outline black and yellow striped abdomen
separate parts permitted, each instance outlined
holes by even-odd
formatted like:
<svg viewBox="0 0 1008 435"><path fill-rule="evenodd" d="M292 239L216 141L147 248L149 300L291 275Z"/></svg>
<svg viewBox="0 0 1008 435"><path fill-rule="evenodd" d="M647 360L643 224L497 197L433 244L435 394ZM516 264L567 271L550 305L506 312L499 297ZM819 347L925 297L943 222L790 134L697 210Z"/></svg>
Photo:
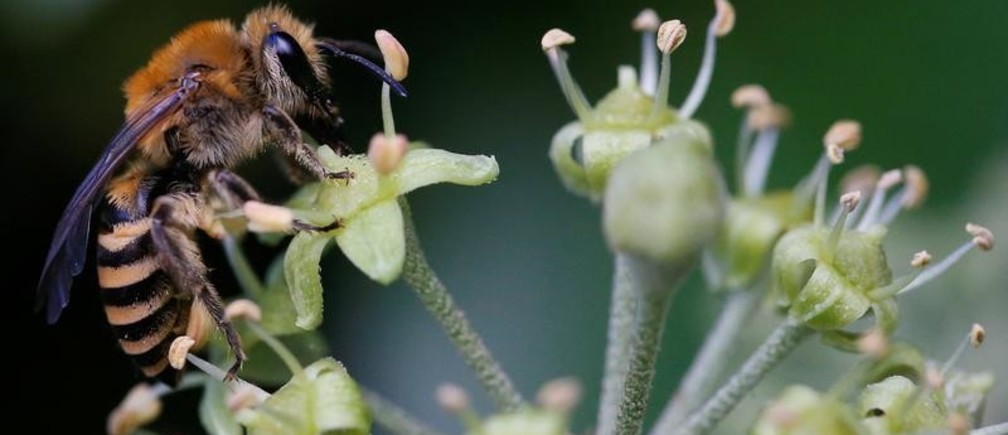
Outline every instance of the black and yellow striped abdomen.
<svg viewBox="0 0 1008 435"><path fill-rule="evenodd" d="M102 215L102 224L97 240L97 274L106 316L124 352L129 355L147 377L158 378L169 383L175 383L178 374L168 365L167 353L173 340L186 332L192 302L191 298L173 288L171 281L159 263L157 252L152 243L150 231L151 219L147 216L149 188L142 183L136 183L138 189L128 192L110 190L110 198L120 199L124 196L131 196L132 201L106 201Z"/></svg>

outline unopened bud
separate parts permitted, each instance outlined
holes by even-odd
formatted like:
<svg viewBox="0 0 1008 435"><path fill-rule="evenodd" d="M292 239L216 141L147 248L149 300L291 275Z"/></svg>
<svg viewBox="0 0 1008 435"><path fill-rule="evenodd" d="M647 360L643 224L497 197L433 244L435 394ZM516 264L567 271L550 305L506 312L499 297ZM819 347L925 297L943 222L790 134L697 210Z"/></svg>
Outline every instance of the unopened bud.
<svg viewBox="0 0 1008 435"><path fill-rule="evenodd" d="M468 394L460 387L454 384L446 383L437 387L435 395L437 403L445 410L452 413L459 413L464 412L469 409L470 404Z"/></svg>
<svg viewBox="0 0 1008 435"><path fill-rule="evenodd" d="M195 340L190 337L182 335L176 338L171 345L168 354L168 360L170 365L177 370L181 370L185 367L186 361L189 351L195 344Z"/></svg>
<svg viewBox="0 0 1008 435"><path fill-rule="evenodd" d="M882 330L879 328L874 328L857 340L857 347L859 352L872 358L877 360L886 356L889 351L889 341Z"/></svg>
<svg viewBox="0 0 1008 435"><path fill-rule="evenodd" d="M127 394L119 405L110 414L107 421L107 433L111 435L124 435L132 433L145 424L152 422L159 416L162 409L162 404L159 397L153 389L145 383L140 383L133 387Z"/></svg>
<svg viewBox="0 0 1008 435"><path fill-rule="evenodd" d="M259 232L288 232L293 228L294 216L293 211L285 207L267 204L256 201L248 201L243 204L243 212L249 222L248 227L250 231Z"/></svg>
<svg viewBox="0 0 1008 435"><path fill-rule="evenodd" d="M660 51L665 54L669 54L678 48L685 40L687 33L686 27L680 20L671 20L662 23L658 30L657 39L657 45Z"/></svg>
<svg viewBox="0 0 1008 435"><path fill-rule="evenodd" d="M927 251L920 251L914 254L911 262L911 266L915 268L922 268L931 263L932 257Z"/></svg>
<svg viewBox="0 0 1008 435"><path fill-rule="evenodd" d="M838 146L846 151L854 150L858 147L862 139L861 126L859 122L852 120L841 120L835 122L830 128L824 136L823 140L824 146L833 145Z"/></svg>
<svg viewBox="0 0 1008 435"><path fill-rule="evenodd" d="M731 94L731 103L733 107L738 108L747 107L752 108L769 105L773 102L767 90L759 84L748 84L738 88Z"/></svg>
<svg viewBox="0 0 1008 435"><path fill-rule="evenodd" d="M854 191L843 194L840 199L840 203L844 209L848 212L852 211L856 208L859 203L861 196L861 191Z"/></svg>
<svg viewBox="0 0 1008 435"><path fill-rule="evenodd" d="M385 30L377 30L374 37L383 57L386 71L397 81L403 80L408 75L409 59L408 54L399 41L389 32Z"/></svg>
<svg viewBox="0 0 1008 435"><path fill-rule="evenodd" d="M408 141L405 135L399 134L390 140L385 134L379 133L373 136L370 142L368 150L368 156L375 169L381 174L386 175L392 172L398 167L409 148Z"/></svg>
<svg viewBox="0 0 1008 435"><path fill-rule="evenodd" d="M970 341L971 345L975 348L979 348L983 343L985 339L986 335L985 329L982 325L978 324L973 324L971 329L970 336Z"/></svg>
<svg viewBox="0 0 1008 435"><path fill-rule="evenodd" d="M563 414L569 413L577 404L580 399L582 391L580 382L574 378L568 377L549 381L540 388L537 394L537 401L543 408Z"/></svg>
<svg viewBox="0 0 1008 435"><path fill-rule="evenodd" d="M917 207L924 202L929 189L929 184L925 173L917 166L910 165L904 168L904 174L905 184L908 190L902 201L903 206L908 209Z"/></svg>
<svg viewBox="0 0 1008 435"><path fill-rule="evenodd" d="M993 249L995 240L992 232L985 227L971 223L966 224L966 231L973 236L973 243L982 250L987 251Z"/></svg>
<svg viewBox="0 0 1008 435"><path fill-rule="evenodd" d="M747 115L747 122L750 128L756 130L763 130L771 128L780 128L785 127L790 124L791 119L791 115L790 111L787 107L780 104L766 104L768 105L755 106L751 108Z"/></svg>
<svg viewBox="0 0 1008 435"><path fill-rule="evenodd" d="M657 13L653 9L647 8L639 13L632 22L632 29L636 31L647 31L654 32L660 27L661 21Z"/></svg>
<svg viewBox="0 0 1008 435"><path fill-rule="evenodd" d="M547 52L561 46L575 43L575 37L569 33L559 28L553 28L545 33L541 40L542 51Z"/></svg>
<svg viewBox="0 0 1008 435"><path fill-rule="evenodd" d="M733 5L728 0L715 0L715 4L717 12L718 20L716 27L715 34L718 37L722 37L730 33L734 26L736 17Z"/></svg>
<svg viewBox="0 0 1008 435"><path fill-rule="evenodd" d="M261 309L254 301L247 299L237 299L226 306L225 311L225 317L229 320L233 321L237 319L244 319L256 322L261 321L262 315Z"/></svg>

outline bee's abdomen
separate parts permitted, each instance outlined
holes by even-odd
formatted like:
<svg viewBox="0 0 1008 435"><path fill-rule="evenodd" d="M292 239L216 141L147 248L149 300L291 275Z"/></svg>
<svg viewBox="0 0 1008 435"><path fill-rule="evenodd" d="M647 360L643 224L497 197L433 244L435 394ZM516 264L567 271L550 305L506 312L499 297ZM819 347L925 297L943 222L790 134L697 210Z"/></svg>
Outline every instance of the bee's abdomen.
<svg viewBox="0 0 1008 435"><path fill-rule="evenodd" d="M172 340L185 331L190 307L173 288L167 274L162 270L150 236L150 219L146 217L131 220L116 213L106 213L107 225L98 236L97 251L98 279L107 318L123 350L132 357L144 374L149 377L173 377L175 372L168 367L167 352Z"/></svg>

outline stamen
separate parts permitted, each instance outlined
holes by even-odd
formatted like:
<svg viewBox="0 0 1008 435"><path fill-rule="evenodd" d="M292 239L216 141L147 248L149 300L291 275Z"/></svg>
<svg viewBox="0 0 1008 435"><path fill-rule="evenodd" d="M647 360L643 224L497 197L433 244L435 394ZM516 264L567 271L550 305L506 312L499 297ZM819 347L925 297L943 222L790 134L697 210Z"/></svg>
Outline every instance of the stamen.
<svg viewBox="0 0 1008 435"><path fill-rule="evenodd" d="M898 193L888 201L883 209L880 220L883 224L887 224L893 220L898 214L901 209L910 209L918 207L923 202L928 190L928 182L925 174L921 169L913 165L908 165L903 170L904 185Z"/></svg>
<svg viewBox="0 0 1008 435"><path fill-rule="evenodd" d="M735 174L739 192L745 192L745 181L744 174L746 164L750 150L750 145L752 141L753 131L750 126L748 112L747 116L743 117L739 131L737 142L737 147L735 157ZM767 91L761 86L756 84L742 85L731 94L731 103L734 108L746 108L749 112L755 108L772 104L772 101Z"/></svg>
<svg viewBox="0 0 1008 435"><path fill-rule="evenodd" d="M408 53L401 44L390 32L380 29L375 32L374 38L383 57L386 71L397 81L402 81L408 75L409 59Z"/></svg>
<svg viewBox="0 0 1008 435"><path fill-rule="evenodd" d="M160 414L162 407L160 397L164 392L156 387L152 387L145 383L139 383L130 390L119 405L111 412L107 420L107 434L122 435L132 433L140 427L155 420Z"/></svg>
<svg viewBox="0 0 1008 435"><path fill-rule="evenodd" d="M753 108L748 112L747 117L749 128L758 132L744 169L743 175L744 185L744 193L748 196L755 196L760 194L764 191L766 180L777 144L781 128L790 122L790 113L785 106L777 104L771 104Z"/></svg>
<svg viewBox="0 0 1008 435"><path fill-rule="evenodd" d="M757 84L748 84L738 88L731 94L731 103L734 108L746 108L750 109L771 104L772 100L765 88Z"/></svg>
<svg viewBox="0 0 1008 435"><path fill-rule="evenodd" d="M248 220L248 230L255 232L288 232L293 229L294 215L293 211L285 207L267 204L256 201L248 201L243 204L242 208L245 215Z"/></svg>
<svg viewBox="0 0 1008 435"><path fill-rule="evenodd" d="M971 328L970 335L970 343L974 348L978 348L982 345L985 340L986 334L985 329L981 324L974 323Z"/></svg>
<svg viewBox="0 0 1008 435"><path fill-rule="evenodd" d="M861 192L861 200L868 200L870 195L880 176L881 172L875 165L862 165L846 173L839 182L840 192L851 192L856 191ZM850 227L851 222L855 222L863 212L864 207L854 210L848 217L846 227ZM834 223L838 220L841 208L835 208L829 221Z"/></svg>
<svg viewBox="0 0 1008 435"><path fill-rule="evenodd" d="M167 359L172 367L177 370L181 370L185 367L186 361L189 351L195 343L195 340L187 336L182 335L176 338L172 343L169 350Z"/></svg>
<svg viewBox="0 0 1008 435"><path fill-rule="evenodd" d="M537 401L543 408L565 415L574 409L580 399L582 392L581 383L574 378L568 377L549 381L540 388L537 394Z"/></svg>
<svg viewBox="0 0 1008 435"><path fill-rule="evenodd" d="M915 253L911 262L911 266L919 269L924 267L930 264L932 257L927 251L920 251Z"/></svg>
<svg viewBox="0 0 1008 435"><path fill-rule="evenodd" d="M369 144L368 153L368 157L375 169L382 175L387 175L397 169L409 149L408 140L405 135L400 134L390 138L384 134L378 133L373 136Z"/></svg>
<svg viewBox="0 0 1008 435"><path fill-rule="evenodd" d="M554 28L545 33L541 41L542 48L548 58L555 75L568 102L577 117L583 122L591 119L591 106L569 71L567 65L567 54L559 47L574 43L575 39L572 35L558 28Z"/></svg>
<svg viewBox="0 0 1008 435"><path fill-rule="evenodd" d="M653 42L655 39L655 35L661 23L659 16L653 9L648 8L641 11L633 21L632 26L633 30L641 32L641 62L640 67L641 71L640 82L641 89L647 94L653 96L657 87L659 69L657 52Z"/></svg>
<svg viewBox="0 0 1008 435"><path fill-rule="evenodd" d="M972 345L973 348L978 348L980 343L983 341L983 327L978 324L973 324L970 331L960 343L952 355L943 366L940 374L942 378L946 378L952 369L956 365L968 346ZM979 331L979 344L977 341L977 331Z"/></svg>
<svg viewBox="0 0 1008 435"><path fill-rule="evenodd" d="M686 27L678 20L672 20L662 23L658 30L656 41L659 50L662 54L662 60L659 80L652 111L651 118L656 118L662 110L667 104L670 85L671 67L671 61L670 54L682 44L686 37L687 31Z"/></svg>
<svg viewBox="0 0 1008 435"><path fill-rule="evenodd" d="M993 247L994 236L990 231L981 226L970 223L966 225L966 230L974 237L970 240L962 245L951 254L935 265L926 268L903 288L898 291L897 294L903 294L923 285L924 284L940 275L963 257L967 253L976 246L985 252Z"/></svg>
<svg viewBox="0 0 1008 435"><path fill-rule="evenodd" d="M708 89L713 75L716 53L716 39L727 35L734 26L735 18L735 12L733 6L726 0L715 0L716 13L708 27L706 36L704 53L699 71L690 92L681 107L679 113L684 118L689 119L699 107Z"/></svg>
<svg viewBox="0 0 1008 435"><path fill-rule="evenodd" d="M231 321L235 321L241 319L257 322L261 321L262 317L262 310L255 302L249 299L236 299L225 307L225 318Z"/></svg>
<svg viewBox="0 0 1008 435"><path fill-rule="evenodd" d="M454 384L447 383L441 385L436 389L435 396L437 403L446 411L455 415L466 428L471 432L480 432L481 424L479 417L471 408L468 394L460 387Z"/></svg>
<svg viewBox="0 0 1008 435"><path fill-rule="evenodd" d="M858 147L862 139L861 126L859 122L852 120L839 120L832 125L823 138L824 146L835 145L846 151L853 150Z"/></svg>
<svg viewBox="0 0 1008 435"><path fill-rule="evenodd" d="M878 222L879 214L886 197L887 190L902 181L902 173L898 170L891 170L882 174L877 184L867 208L857 228L859 231L863 231Z"/></svg>
<svg viewBox="0 0 1008 435"><path fill-rule="evenodd" d="M840 215L831 232L828 246L831 251L835 249L845 227L847 217L857 206L860 200L861 193L857 191L845 193L840 199Z"/></svg>

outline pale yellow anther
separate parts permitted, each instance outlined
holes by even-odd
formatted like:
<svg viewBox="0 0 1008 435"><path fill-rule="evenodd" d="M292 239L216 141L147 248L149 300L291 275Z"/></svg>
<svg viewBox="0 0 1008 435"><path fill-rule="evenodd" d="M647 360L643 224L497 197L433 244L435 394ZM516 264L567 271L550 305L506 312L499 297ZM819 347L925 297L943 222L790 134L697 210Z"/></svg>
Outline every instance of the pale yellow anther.
<svg viewBox="0 0 1008 435"><path fill-rule="evenodd" d="M728 0L715 0L716 12L718 19L716 27L715 34L718 37L722 37L731 32L735 24L736 14L733 6Z"/></svg>
<svg viewBox="0 0 1008 435"><path fill-rule="evenodd" d="M882 330L878 328L874 328L858 339L857 344L858 351L863 354L877 360L886 356L890 350L889 341Z"/></svg>
<svg viewBox="0 0 1008 435"><path fill-rule="evenodd" d="M877 183L877 187L883 190L887 190L898 184L903 181L902 172L894 169L884 172Z"/></svg>
<svg viewBox="0 0 1008 435"><path fill-rule="evenodd" d="M226 404L228 408L232 413L236 413L241 410L253 407L259 405L263 400L263 396L258 388L246 382L241 382L236 384L228 395L226 400Z"/></svg>
<svg viewBox="0 0 1008 435"><path fill-rule="evenodd" d="M661 24L661 21L657 13L652 9L646 8L637 15L632 22L632 29L641 32L647 31L652 32L657 31Z"/></svg>
<svg viewBox="0 0 1008 435"><path fill-rule="evenodd" d="M940 389L944 386L945 379L943 375L939 369L935 367L928 367L925 374L925 379L927 384L931 389L936 390Z"/></svg>
<svg viewBox="0 0 1008 435"><path fill-rule="evenodd" d="M662 23L658 30L657 37L657 44L659 51L665 54L669 54L679 47L685 40L687 33L686 26L679 20L670 20Z"/></svg>
<svg viewBox="0 0 1008 435"><path fill-rule="evenodd" d="M368 157L375 169L381 174L387 175L397 168L403 159L409 148L408 140L405 135L399 134L390 140L389 137L382 133L377 133L372 138L369 144L368 153Z"/></svg>
<svg viewBox="0 0 1008 435"><path fill-rule="evenodd" d="M973 236L972 242L983 251L988 251L993 249L995 241L994 235L988 228L972 223L967 223L966 227L966 231Z"/></svg>
<svg viewBox="0 0 1008 435"><path fill-rule="evenodd" d="M832 125L823 137L823 142L824 146L835 145L847 151L856 149L859 145L862 139L861 124L853 120L839 120Z"/></svg>
<svg viewBox="0 0 1008 435"><path fill-rule="evenodd" d="M574 378L568 377L549 381L540 388L537 394L536 400L543 408L563 414L569 413L577 404L581 397L582 389L580 382Z"/></svg>
<svg viewBox="0 0 1008 435"><path fill-rule="evenodd" d="M374 36L379 49L384 59L385 69L395 80L400 81L407 77L409 65L409 56L407 52L398 40L389 32L385 30L377 30Z"/></svg>
<svg viewBox="0 0 1008 435"><path fill-rule="evenodd" d="M967 435L970 430L970 422L968 418L962 414L957 412L952 412L946 420L946 426L949 430L949 435Z"/></svg>
<svg viewBox="0 0 1008 435"><path fill-rule="evenodd" d="M971 345L975 348L979 348L983 343L985 339L986 335L985 328L981 325L976 323L972 325L970 333L970 341Z"/></svg>
<svg viewBox="0 0 1008 435"><path fill-rule="evenodd" d="M862 195L860 191L854 191L843 194L840 199L840 204L848 213L854 210L858 205L860 201Z"/></svg>
<svg viewBox="0 0 1008 435"><path fill-rule="evenodd" d="M780 104L766 104L768 105L752 106L747 115L747 123L749 127L754 130L763 130L773 128L782 128L788 126L791 120L791 115L790 111L787 107Z"/></svg>
<svg viewBox="0 0 1008 435"><path fill-rule="evenodd" d="M225 307L225 318L232 321L242 319L257 322L261 321L262 317L262 310L254 301L247 299L236 299Z"/></svg>
<svg viewBox="0 0 1008 435"><path fill-rule="evenodd" d="M243 204L243 212L249 222L248 229L255 232L288 232L293 228L294 216L293 211L285 207L267 204L256 201L248 201Z"/></svg>
<svg viewBox="0 0 1008 435"><path fill-rule="evenodd" d="M177 370L180 370L184 368L186 364L186 360L190 350L196 343L193 338L184 335L176 338L172 343L169 350L167 358L171 367Z"/></svg>
<svg viewBox="0 0 1008 435"><path fill-rule="evenodd" d="M826 145L826 155L828 159L832 164L837 165L843 162L845 157L843 148L833 144L828 144L830 145Z"/></svg>
<svg viewBox="0 0 1008 435"><path fill-rule="evenodd" d="M877 166L871 165L863 165L853 169L845 174L839 183L841 192L861 191L863 194L871 191L875 186L881 174L880 170Z"/></svg>
<svg viewBox="0 0 1008 435"><path fill-rule="evenodd" d="M731 96L731 105L736 108L741 108L745 107L750 108L765 106L772 104L772 100L768 92L763 86L756 84L747 84L736 89Z"/></svg>
<svg viewBox="0 0 1008 435"><path fill-rule="evenodd" d="M903 207L908 209L915 208L922 204L927 195L929 188L929 183L925 174L919 167L913 165L909 165L904 168L904 174L905 184L908 190L902 201Z"/></svg>
<svg viewBox="0 0 1008 435"><path fill-rule="evenodd" d="M931 263L932 259L931 254L926 251L920 251L914 254L911 262L911 266L915 268L922 268L926 266Z"/></svg>
<svg viewBox="0 0 1008 435"><path fill-rule="evenodd" d="M564 45L574 44L575 40L575 37L569 33L559 28L553 28L545 33L541 40L542 51L547 52Z"/></svg>
<svg viewBox="0 0 1008 435"><path fill-rule="evenodd" d="M145 424L152 422L159 416L162 409L162 404L156 392L147 383L140 383L133 387L127 394L122 401L110 414L107 421L107 433L111 435L124 435L132 433Z"/></svg>
<svg viewBox="0 0 1008 435"><path fill-rule="evenodd" d="M470 403L468 394L462 388L457 385L449 383L445 383L437 387L435 394L436 401L443 409L451 413L459 413L464 412L469 409Z"/></svg>

